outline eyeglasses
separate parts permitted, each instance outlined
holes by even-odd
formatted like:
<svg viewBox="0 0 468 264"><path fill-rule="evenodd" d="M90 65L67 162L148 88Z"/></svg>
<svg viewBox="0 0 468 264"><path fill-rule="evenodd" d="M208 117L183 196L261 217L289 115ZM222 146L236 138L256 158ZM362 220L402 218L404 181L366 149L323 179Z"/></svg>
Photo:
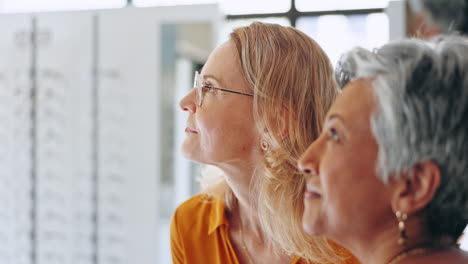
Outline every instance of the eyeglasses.
<svg viewBox="0 0 468 264"><path fill-rule="evenodd" d="M249 96L253 96L253 94L245 93L226 89L220 88L205 84L203 84L203 75L199 74L198 70L195 72L194 81L194 88L196 89L198 98L197 99L197 105L200 107L202 104L203 98L207 90L209 91L215 89L213 90L218 90L222 91L227 92L244 95Z"/></svg>

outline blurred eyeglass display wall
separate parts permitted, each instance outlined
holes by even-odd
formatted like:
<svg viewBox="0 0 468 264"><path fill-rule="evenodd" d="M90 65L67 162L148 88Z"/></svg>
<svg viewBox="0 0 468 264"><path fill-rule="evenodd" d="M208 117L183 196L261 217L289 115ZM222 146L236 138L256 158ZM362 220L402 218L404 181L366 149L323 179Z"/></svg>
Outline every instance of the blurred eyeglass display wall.
<svg viewBox="0 0 468 264"><path fill-rule="evenodd" d="M196 168L180 157L176 150L185 119L177 108L177 99L191 89L193 71L203 63L214 46L215 34L220 17L217 5L198 5L171 7L94 9L103 6L78 4L33 8L23 1L24 6L6 4L3 0L0 10L8 14L0 14L0 121L0 206L0 263L37 264L91 264L170 263L169 222L171 214L179 202L198 190L189 182ZM58 9L74 10L64 12Z"/></svg>

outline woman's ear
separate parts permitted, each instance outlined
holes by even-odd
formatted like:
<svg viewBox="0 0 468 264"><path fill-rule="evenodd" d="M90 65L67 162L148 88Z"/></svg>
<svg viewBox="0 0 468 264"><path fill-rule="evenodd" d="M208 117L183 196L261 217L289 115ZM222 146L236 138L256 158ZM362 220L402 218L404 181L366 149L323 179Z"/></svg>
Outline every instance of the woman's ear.
<svg viewBox="0 0 468 264"><path fill-rule="evenodd" d="M419 29L419 36L425 38L425 39L429 39L442 33L440 27L436 25L426 22L424 22ZM427 19L426 20L427 22Z"/></svg>
<svg viewBox="0 0 468 264"><path fill-rule="evenodd" d="M411 214L421 210L426 207L433 198L440 185L441 179L440 169L434 161L425 161L424 162L418 163L411 171L409 175L402 175L402 180L397 180L392 183L394 191L392 195L392 207L395 212L400 211L407 214Z"/></svg>
<svg viewBox="0 0 468 264"><path fill-rule="evenodd" d="M272 133L275 138L279 140L287 138L290 134L291 118L294 118L291 114L290 110L285 106L283 106L282 111L275 116L269 121L270 124L267 129L267 127L263 127L263 134L264 138L270 138L273 136L269 134ZM261 132L262 128L260 128Z"/></svg>

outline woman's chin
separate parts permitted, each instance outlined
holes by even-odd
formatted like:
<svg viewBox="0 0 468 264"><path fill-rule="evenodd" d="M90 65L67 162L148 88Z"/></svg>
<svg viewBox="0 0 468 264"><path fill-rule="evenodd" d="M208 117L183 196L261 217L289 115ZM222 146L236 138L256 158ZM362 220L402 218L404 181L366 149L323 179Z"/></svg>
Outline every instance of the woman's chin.
<svg viewBox="0 0 468 264"><path fill-rule="evenodd" d="M322 235L322 234L314 224L309 224L311 223L305 222L303 220L303 228L305 232L306 233L311 236L318 236Z"/></svg>
<svg viewBox="0 0 468 264"><path fill-rule="evenodd" d="M187 138L186 138L181 145L181 148L180 148L182 156L185 158L192 161L197 161L193 159L196 159L198 155L196 154L200 151L197 151L198 148L197 147L191 139Z"/></svg>
<svg viewBox="0 0 468 264"><path fill-rule="evenodd" d="M184 145L182 145L181 149L181 153L184 158L191 161L198 162L197 155L195 155L193 150Z"/></svg>
<svg viewBox="0 0 468 264"><path fill-rule="evenodd" d="M209 160L205 156L207 155L200 155L201 152L197 149L199 148L194 148L190 145L186 144L188 145L183 144L181 148L181 153L184 158L188 160L192 161L196 163L205 164L210 164Z"/></svg>
<svg viewBox="0 0 468 264"><path fill-rule="evenodd" d="M322 230L320 222L321 222L318 218L318 213L316 212L307 212L307 210L306 210L303 215L302 221L302 225L305 232L310 235L313 236L319 236L323 235L323 230Z"/></svg>

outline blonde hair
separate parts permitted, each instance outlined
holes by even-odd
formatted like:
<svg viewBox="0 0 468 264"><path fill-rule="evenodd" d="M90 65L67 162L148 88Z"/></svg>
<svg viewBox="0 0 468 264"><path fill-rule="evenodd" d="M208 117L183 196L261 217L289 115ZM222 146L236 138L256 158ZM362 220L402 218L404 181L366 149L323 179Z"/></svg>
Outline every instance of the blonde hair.
<svg viewBox="0 0 468 264"><path fill-rule="evenodd" d="M266 130L270 147L265 153L263 163L259 165L254 181L251 199L258 208L259 218L265 233L275 241L273 245L279 250L284 250L288 253L297 255L309 261L327 263L341 261L339 257L324 238L307 236L302 227L304 177L297 169L297 162L300 156L320 133L323 121L327 112L338 92L334 79L333 71L330 61L318 44L301 31L291 27L255 22L248 26L235 29L230 36L237 50L244 77L254 94L254 111L256 121L260 129ZM213 195L223 197L227 208L231 210L237 201L232 191L221 175L213 177L205 177L202 181L203 192Z"/></svg>

